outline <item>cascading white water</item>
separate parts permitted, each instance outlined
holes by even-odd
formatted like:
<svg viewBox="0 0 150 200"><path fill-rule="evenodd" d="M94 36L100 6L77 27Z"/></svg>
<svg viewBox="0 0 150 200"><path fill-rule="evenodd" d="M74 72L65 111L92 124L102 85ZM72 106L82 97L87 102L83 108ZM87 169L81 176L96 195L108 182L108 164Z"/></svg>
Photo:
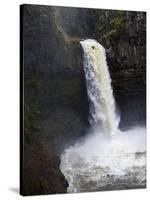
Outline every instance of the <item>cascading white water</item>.
<svg viewBox="0 0 150 200"><path fill-rule="evenodd" d="M60 168L69 183L68 192L83 192L118 189L137 188L142 188L146 186L146 157L145 159L146 151L146 134L145 128L135 127L127 131L120 131L118 127L119 119L115 111L115 103L111 86L111 81L106 61L105 50L99 43L94 40L88 39L80 42L84 52L84 68L86 79L88 95L90 102L90 120L92 128L85 140L81 142L79 142L65 150L61 157L61 163Z"/></svg>
<svg viewBox="0 0 150 200"><path fill-rule="evenodd" d="M113 92L111 86L111 80L106 62L105 50L97 41L89 39L80 42L84 52L84 68L86 79L87 86L88 96L90 100L90 110L91 118L90 120L92 124L92 126L96 124L97 125L100 123L105 133L111 135L115 134L117 132L118 124L118 117L116 116L115 107L115 102L113 96Z"/></svg>

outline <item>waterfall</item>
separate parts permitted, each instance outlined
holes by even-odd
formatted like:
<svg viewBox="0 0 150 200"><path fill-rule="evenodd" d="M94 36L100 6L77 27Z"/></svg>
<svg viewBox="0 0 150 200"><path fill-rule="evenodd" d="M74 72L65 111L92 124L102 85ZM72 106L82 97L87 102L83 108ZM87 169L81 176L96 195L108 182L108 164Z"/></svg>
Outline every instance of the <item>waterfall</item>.
<svg viewBox="0 0 150 200"><path fill-rule="evenodd" d="M83 55L84 59L83 60L84 69L86 80L88 96L90 101L90 118L89 120L92 126L96 125L100 125L103 129L103 130L106 134L113 135L117 132L118 124L119 121L115 111L115 103L113 95L113 91L111 85L111 80L106 60L105 50L102 45L99 44L96 40L88 39L86 40L80 42L80 43L83 49L84 54Z"/></svg>
<svg viewBox="0 0 150 200"><path fill-rule="evenodd" d="M92 128L88 132L87 136L81 141L76 142L73 146L68 147L61 156L61 161L60 168L67 180L69 185L67 190L69 193L76 192L88 192L93 191L135 188L145 188L146 184L146 132L145 127L132 127L131 129L124 131L119 130L118 126L119 120L116 113L115 102L111 85L111 80L106 60L105 49L97 42L94 40L88 39L80 42L83 50L83 62L87 87L87 91L90 103L90 114L89 119Z"/></svg>

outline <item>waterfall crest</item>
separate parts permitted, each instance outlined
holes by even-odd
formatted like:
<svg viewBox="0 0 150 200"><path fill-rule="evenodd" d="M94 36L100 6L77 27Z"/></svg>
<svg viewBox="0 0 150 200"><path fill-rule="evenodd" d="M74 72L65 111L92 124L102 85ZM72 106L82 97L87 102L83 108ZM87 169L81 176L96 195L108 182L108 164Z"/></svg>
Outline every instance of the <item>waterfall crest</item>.
<svg viewBox="0 0 150 200"><path fill-rule="evenodd" d="M88 95L90 102L90 118L89 120L92 126L97 125L101 125L101 128L103 128L103 132L105 132L105 134L113 135L117 132L118 124L119 121L115 111L115 103L113 95L113 91L111 85L111 81L106 60L105 50L102 45L100 45L97 41L90 39L86 39L88 40L81 41L80 43L83 49L84 54L83 55L83 62L87 88Z"/></svg>

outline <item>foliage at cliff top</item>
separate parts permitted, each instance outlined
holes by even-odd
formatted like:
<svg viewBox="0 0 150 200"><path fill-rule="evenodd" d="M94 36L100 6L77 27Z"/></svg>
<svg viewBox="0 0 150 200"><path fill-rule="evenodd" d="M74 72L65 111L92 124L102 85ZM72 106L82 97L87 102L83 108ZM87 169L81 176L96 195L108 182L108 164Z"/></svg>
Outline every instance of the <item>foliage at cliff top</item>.
<svg viewBox="0 0 150 200"><path fill-rule="evenodd" d="M124 29L125 25L125 12L123 11L114 11L116 12L108 11L97 11L96 14L97 19L96 30L96 36L102 44L103 43L107 45L111 45L114 46L118 39L119 39L120 35Z"/></svg>

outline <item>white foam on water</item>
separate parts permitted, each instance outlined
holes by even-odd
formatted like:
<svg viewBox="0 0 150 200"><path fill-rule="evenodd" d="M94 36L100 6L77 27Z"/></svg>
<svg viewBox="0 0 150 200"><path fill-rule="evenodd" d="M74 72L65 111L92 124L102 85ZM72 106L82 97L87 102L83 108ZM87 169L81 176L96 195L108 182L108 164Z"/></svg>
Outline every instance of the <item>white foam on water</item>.
<svg viewBox="0 0 150 200"><path fill-rule="evenodd" d="M61 158L61 170L65 176L69 183L68 192L81 192L96 191L106 189L120 189L141 187L145 187L146 175L145 167L146 165L146 154L145 156L146 148L146 133L145 129L140 127L136 127L131 130L121 132L114 137L110 140L98 131L94 133L92 131L92 136L87 137L84 142L76 144L65 151Z"/></svg>

